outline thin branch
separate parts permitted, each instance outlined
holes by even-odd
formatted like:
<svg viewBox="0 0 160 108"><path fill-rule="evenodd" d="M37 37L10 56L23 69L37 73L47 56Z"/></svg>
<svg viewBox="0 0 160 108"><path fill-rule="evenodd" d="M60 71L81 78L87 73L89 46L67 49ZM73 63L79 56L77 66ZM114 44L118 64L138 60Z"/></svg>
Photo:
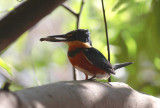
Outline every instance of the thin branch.
<svg viewBox="0 0 160 108"><path fill-rule="evenodd" d="M75 16L76 16L76 19L78 14L74 12L71 8L63 4L62 5L63 7ZM76 77L76 71L74 67L72 65L73 78L73 80L74 80L78 79Z"/></svg>
<svg viewBox="0 0 160 108"><path fill-rule="evenodd" d="M61 5L70 12L75 16L77 16L77 13L75 12L69 7L63 4Z"/></svg>
<svg viewBox="0 0 160 108"><path fill-rule="evenodd" d="M75 13L71 8L63 4L61 5L70 12L76 17L77 20L76 23L77 21L76 25L76 29L79 29L79 25L81 13L83 8L84 2L84 0L82 0L80 9L79 13ZM73 69L72 68L73 72L73 79L76 80L77 79L76 76L76 72L74 67L72 67Z"/></svg>
<svg viewBox="0 0 160 108"><path fill-rule="evenodd" d="M73 75L73 79L76 80L77 80L76 73L76 71L74 67L72 66Z"/></svg>
<svg viewBox="0 0 160 108"><path fill-rule="evenodd" d="M108 60L110 63L110 49L109 42L108 31L106 18L105 13L104 5L103 0L101 0L102 4L103 13L105 26L105 30L107 42L107 46L108 56ZM109 77L108 82L111 82L111 77Z"/></svg>
<svg viewBox="0 0 160 108"><path fill-rule="evenodd" d="M84 0L82 0L80 10L78 15L77 13L77 29L79 29L80 16L81 16L82 11L84 3Z"/></svg>
<svg viewBox="0 0 160 108"><path fill-rule="evenodd" d="M76 17L77 21L76 25L77 23L76 29L79 29L80 15L81 15L84 3L84 0L82 0L79 13L74 12L71 8L63 4L61 5L70 12Z"/></svg>
<svg viewBox="0 0 160 108"><path fill-rule="evenodd" d="M105 26L105 30L106 34L107 44L108 56L108 61L110 61L110 49L109 44L108 31L106 19L104 5L103 0L101 0L102 2L103 13Z"/></svg>

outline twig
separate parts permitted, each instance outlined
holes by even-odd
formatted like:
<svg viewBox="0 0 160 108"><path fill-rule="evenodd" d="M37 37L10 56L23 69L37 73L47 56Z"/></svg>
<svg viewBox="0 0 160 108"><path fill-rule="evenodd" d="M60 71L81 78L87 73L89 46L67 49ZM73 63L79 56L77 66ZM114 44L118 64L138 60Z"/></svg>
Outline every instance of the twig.
<svg viewBox="0 0 160 108"><path fill-rule="evenodd" d="M76 13L69 7L63 4L61 5L70 12L75 16L77 16L77 13Z"/></svg>
<svg viewBox="0 0 160 108"><path fill-rule="evenodd" d="M83 8L84 2L84 0L82 0L80 10L78 15L77 13L77 29L79 29L80 16Z"/></svg>
<svg viewBox="0 0 160 108"><path fill-rule="evenodd" d="M79 29L80 16L83 8L84 2L84 0L82 0L80 9L79 13L74 12L71 8L63 4L61 5L70 12L76 17L77 21L76 25L76 29ZM76 76L76 72L74 66L73 69L73 79L76 80L77 79Z"/></svg>
<svg viewBox="0 0 160 108"><path fill-rule="evenodd" d="M105 26L105 30L107 42L107 46L108 56L108 60L110 63L110 49L109 44L108 31L106 18L105 13L104 5L103 0L101 0L102 4L103 13ZM108 82L111 82L111 77L109 77Z"/></svg>

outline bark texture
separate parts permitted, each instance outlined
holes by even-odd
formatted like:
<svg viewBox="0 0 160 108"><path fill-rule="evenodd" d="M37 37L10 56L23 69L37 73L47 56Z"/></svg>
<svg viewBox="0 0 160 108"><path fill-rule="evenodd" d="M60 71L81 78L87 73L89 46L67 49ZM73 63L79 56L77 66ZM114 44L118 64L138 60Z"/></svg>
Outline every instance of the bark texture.
<svg viewBox="0 0 160 108"><path fill-rule="evenodd" d="M0 92L0 108L53 108L160 108L160 99L159 99L155 97L137 92L126 84L118 82L111 82L110 84L91 81L66 81L64 82L60 82L52 84L45 85L37 87L30 88L19 91L13 92L14 93L8 92Z"/></svg>

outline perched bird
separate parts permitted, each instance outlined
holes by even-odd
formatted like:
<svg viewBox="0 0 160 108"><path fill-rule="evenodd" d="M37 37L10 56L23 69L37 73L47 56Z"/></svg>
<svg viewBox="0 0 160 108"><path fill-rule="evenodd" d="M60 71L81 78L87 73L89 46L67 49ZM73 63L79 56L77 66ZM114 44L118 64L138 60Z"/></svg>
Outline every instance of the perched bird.
<svg viewBox="0 0 160 108"><path fill-rule="evenodd" d="M110 74L115 74L115 70L128 65L132 64L132 62L128 62L115 65L112 66L111 64L105 57L101 52L96 49L92 47L91 39L90 38L90 34L88 30L80 29L76 29L78 30L71 31L65 34L59 35L50 36L43 38L40 39L40 41L60 42L63 42L69 45L68 53L68 57L72 65L77 69L83 72L86 76L86 80L88 79L88 75L93 76L89 79L98 78L109 78Z"/></svg>

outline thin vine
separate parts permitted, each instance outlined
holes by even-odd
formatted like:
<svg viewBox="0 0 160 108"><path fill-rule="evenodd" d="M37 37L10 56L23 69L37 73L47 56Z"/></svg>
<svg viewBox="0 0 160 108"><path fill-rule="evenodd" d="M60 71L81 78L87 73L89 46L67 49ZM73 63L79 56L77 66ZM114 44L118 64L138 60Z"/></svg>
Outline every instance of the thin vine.
<svg viewBox="0 0 160 108"><path fill-rule="evenodd" d="M103 13L104 20L105 26L105 30L107 42L107 46L108 58L109 63L110 61L110 51L109 40L108 31L106 18L105 13L104 4L103 0L101 0ZM109 77L108 82L111 82L111 77Z"/></svg>

